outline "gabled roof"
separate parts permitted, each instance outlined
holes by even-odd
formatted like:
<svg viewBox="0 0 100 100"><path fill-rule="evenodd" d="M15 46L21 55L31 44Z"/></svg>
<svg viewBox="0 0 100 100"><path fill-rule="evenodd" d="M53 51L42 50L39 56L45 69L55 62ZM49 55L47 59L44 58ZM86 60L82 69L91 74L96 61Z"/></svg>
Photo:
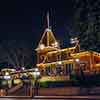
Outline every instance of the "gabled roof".
<svg viewBox="0 0 100 100"><path fill-rule="evenodd" d="M50 25L49 20L49 12L47 12L47 27L44 32L40 41L36 50L40 49L41 45L43 50L44 47L50 49L53 48L51 49L59 48L58 42L57 41L51 29L49 23Z"/></svg>
<svg viewBox="0 0 100 100"><path fill-rule="evenodd" d="M37 50L42 43L45 47L45 48L49 47L47 48L52 48L53 47L54 49L54 45L52 44L58 43L51 29L47 28L46 28L39 43L37 48ZM55 46L55 48L56 48L56 47Z"/></svg>
<svg viewBox="0 0 100 100"><path fill-rule="evenodd" d="M53 33L51 29L47 28L44 32L41 39L39 43L40 44L38 45L43 44L46 46L52 46L52 42L53 43L57 41L55 38Z"/></svg>

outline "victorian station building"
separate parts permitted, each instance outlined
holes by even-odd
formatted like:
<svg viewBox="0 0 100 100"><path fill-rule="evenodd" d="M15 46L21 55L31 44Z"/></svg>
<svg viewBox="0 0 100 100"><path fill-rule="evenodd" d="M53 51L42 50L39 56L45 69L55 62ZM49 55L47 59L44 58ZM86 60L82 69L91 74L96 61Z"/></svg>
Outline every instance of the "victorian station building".
<svg viewBox="0 0 100 100"><path fill-rule="evenodd" d="M65 48L64 49L60 48L60 44L56 39L51 29L49 28L50 27L46 28L39 43L37 49L36 47L37 57L37 66L39 69L41 73L43 80L47 79L47 80L51 79L49 80L57 79L57 76L60 76L60 79L70 79L70 74L74 72L79 72L81 68L84 72L84 73L89 74L93 71L97 71L96 72L100 71L100 53L99 53L92 51L84 51L80 50L80 46L79 42L77 38L71 39L74 44L74 46L73 47Z"/></svg>

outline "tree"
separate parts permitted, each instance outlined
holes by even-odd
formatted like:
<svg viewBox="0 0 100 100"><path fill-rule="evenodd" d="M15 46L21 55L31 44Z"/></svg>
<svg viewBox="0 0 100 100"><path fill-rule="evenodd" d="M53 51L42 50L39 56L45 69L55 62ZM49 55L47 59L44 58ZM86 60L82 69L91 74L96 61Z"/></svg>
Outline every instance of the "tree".
<svg viewBox="0 0 100 100"><path fill-rule="evenodd" d="M33 62L32 59L32 49L30 45L31 44L26 43L28 42L24 40L18 40L20 41L14 40L3 40L0 44L0 52L1 50L0 54L1 52L0 61L3 62L8 62L8 66L12 66L11 65L15 68L26 67L32 67Z"/></svg>
<svg viewBox="0 0 100 100"><path fill-rule="evenodd" d="M100 33L99 35L100 31L100 8L99 6L100 2L99 0L93 1L95 0L75 0L74 4L76 5L74 6L75 12L73 20L71 27L71 29L73 32L74 33L70 35L73 37L78 37L80 41L81 48L87 50L91 50L100 51Z"/></svg>

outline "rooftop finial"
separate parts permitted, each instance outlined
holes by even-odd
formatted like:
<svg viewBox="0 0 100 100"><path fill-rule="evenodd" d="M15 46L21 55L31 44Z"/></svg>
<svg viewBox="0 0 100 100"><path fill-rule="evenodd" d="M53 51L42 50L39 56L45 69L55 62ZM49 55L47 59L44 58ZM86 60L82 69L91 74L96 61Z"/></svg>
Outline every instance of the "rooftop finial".
<svg viewBox="0 0 100 100"><path fill-rule="evenodd" d="M49 17L49 12L47 12L47 28L50 28Z"/></svg>

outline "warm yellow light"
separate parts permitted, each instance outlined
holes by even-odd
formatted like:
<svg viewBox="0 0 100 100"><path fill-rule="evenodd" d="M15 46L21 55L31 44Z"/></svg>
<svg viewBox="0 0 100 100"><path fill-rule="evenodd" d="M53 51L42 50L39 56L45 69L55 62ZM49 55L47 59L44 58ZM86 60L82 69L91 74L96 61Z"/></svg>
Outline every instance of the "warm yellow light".
<svg viewBox="0 0 100 100"><path fill-rule="evenodd" d="M36 71L39 71L39 69L37 68L33 69Z"/></svg>
<svg viewBox="0 0 100 100"><path fill-rule="evenodd" d="M75 59L76 63L77 62L81 61L79 59Z"/></svg>
<svg viewBox="0 0 100 100"><path fill-rule="evenodd" d="M42 50L46 47L45 46L44 44L40 44L39 48Z"/></svg>
<svg viewBox="0 0 100 100"><path fill-rule="evenodd" d="M20 79L14 79L13 82L14 80L14 84L18 84L22 82L21 81Z"/></svg>
<svg viewBox="0 0 100 100"><path fill-rule="evenodd" d="M5 75L9 75L9 72L5 72Z"/></svg>
<svg viewBox="0 0 100 100"><path fill-rule="evenodd" d="M54 47L58 47L60 45L58 44L60 43L56 42L51 45Z"/></svg>
<svg viewBox="0 0 100 100"><path fill-rule="evenodd" d="M38 77L40 74L40 72L37 72Z"/></svg>
<svg viewBox="0 0 100 100"><path fill-rule="evenodd" d="M40 72L33 72L33 75L37 77L38 76L40 75Z"/></svg>
<svg viewBox="0 0 100 100"><path fill-rule="evenodd" d="M58 64L62 64L61 60L60 62L59 60Z"/></svg>

